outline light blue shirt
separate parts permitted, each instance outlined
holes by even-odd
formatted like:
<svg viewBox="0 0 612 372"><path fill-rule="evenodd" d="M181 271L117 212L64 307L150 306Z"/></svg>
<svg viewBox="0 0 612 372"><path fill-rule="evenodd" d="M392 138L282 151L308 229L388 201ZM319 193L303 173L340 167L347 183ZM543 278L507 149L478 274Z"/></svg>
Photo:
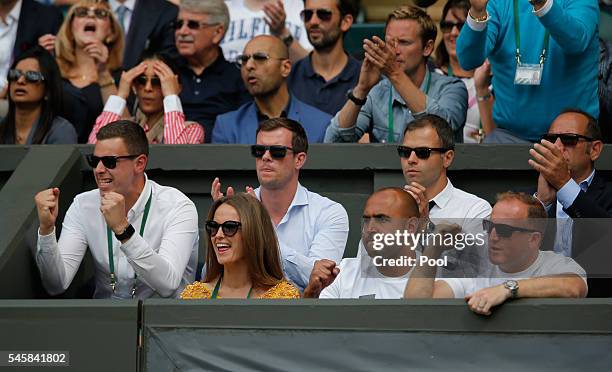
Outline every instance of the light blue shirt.
<svg viewBox="0 0 612 372"><path fill-rule="evenodd" d="M557 227L554 247L554 251L568 257L571 257L573 220L563 209L569 208L574 202L581 191L586 191L591 184L595 173L594 169L588 178L578 184L572 178L562 187L557 191L557 206L556 211Z"/></svg>
<svg viewBox="0 0 612 372"><path fill-rule="evenodd" d="M425 111L417 113L412 113L404 100L388 79L385 78L372 88L367 97L366 103L361 108L354 126L346 128L339 128L339 112L335 115L326 131L324 142L356 142L366 133L371 133L370 141L375 142L388 142L388 134L390 129L389 110L389 97L392 93L393 131L394 143L401 143L405 127L415 119L426 114L434 114L443 118L449 123L453 130L456 142L463 142L463 128L465 123L468 104L468 94L465 85L461 80L436 73L429 70L419 89L427 94Z"/></svg>
<svg viewBox="0 0 612 372"><path fill-rule="evenodd" d="M287 278L297 285L302 290L307 286L315 261L322 259L334 260L338 265L342 258L348 237L349 225L347 212L342 205L318 194L309 191L298 183L297 191L285 215L275 229L279 242L284 272ZM255 193L260 200L260 188L256 188Z"/></svg>

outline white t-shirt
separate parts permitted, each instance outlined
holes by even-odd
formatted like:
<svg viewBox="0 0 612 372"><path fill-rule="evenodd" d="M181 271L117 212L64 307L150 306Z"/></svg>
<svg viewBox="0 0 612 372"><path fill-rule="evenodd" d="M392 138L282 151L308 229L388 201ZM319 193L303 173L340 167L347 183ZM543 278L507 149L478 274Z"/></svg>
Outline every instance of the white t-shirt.
<svg viewBox="0 0 612 372"><path fill-rule="evenodd" d="M265 20L265 14L263 10L253 11L244 6L244 0L226 0L230 15L230 22L228 28L221 45L225 58L229 61L234 61L237 55L242 54L247 42L256 36L264 34L270 34L270 30L268 25ZM302 0L283 0L286 17L286 26L296 40L307 50L312 49L312 47L308 40L307 34L300 16L300 12L304 9L304 4Z"/></svg>
<svg viewBox="0 0 612 372"><path fill-rule="evenodd" d="M485 276L477 278L444 278L435 280L443 280L451 287L455 298L462 298L479 290L503 284L508 279L517 280L561 274L575 274L583 278L586 285L586 272L581 266L572 259L551 251L540 251L536 260L530 267L523 271L516 273L506 273L500 270L497 265L491 267L490 271Z"/></svg>

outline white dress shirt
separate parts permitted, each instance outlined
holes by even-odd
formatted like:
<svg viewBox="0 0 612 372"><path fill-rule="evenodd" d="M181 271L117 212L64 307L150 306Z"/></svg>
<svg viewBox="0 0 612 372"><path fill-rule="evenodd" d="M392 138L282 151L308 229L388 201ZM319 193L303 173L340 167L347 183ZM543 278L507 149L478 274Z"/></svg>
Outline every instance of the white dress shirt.
<svg viewBox="0 0 612 372"><path fill-rule="evenodd" d="M135 6L136 4L136 0L126 0L122 3L116 0L109 0L110 7L115 15L115 16L119 21L119 17L117 11L120 6L125 6L126 10L123 20L124 33L124 37L127 37L131 23L131 19L134 13Z"/></svg>
<svg viewBox="0 0 612 372"><path fill-rule="evenodd" d="M117 282L115 294L111 291L107 235L107 226L100 210L100 191L96 189L77 195L66 213L59 242L56 240L55 231L48 235L38 237L36 260L45 287L50 294L58 294L64 292L73 280L88 246L95 262L95 276L96 286L94 298L130 298L133 285L137 283L135 297L142 299L150 297L177 297L185 286L195 280L195 268L197 264L198 244L198 220L196 208L192 201L179 191L171 187L162 186L146 178L145 186L138 200L128 212L128 220L136 231L130 239L122 244L112 234L113 252ZM145 225L144 238L139 235L145 207L152 190L152 198L149 214ZM135 271L138 276L134 283Z"/></svg>
<svg viewBox="0 0 612 372"><path fill-rule="evenodd" d="M342 205L318 194L309 191L298 182L297 191L285 215L275 229L279 242L285 275L302 290L307 286L315 261L322 259L333 260L338 264L342 258L348 237L349 225L347 212ZM260 200L260 188L256 188L255 193Z"/></svg>
<svg viewBox="0 0 612 372"><path fill-rule="evenodd" d="M18 0L11 11L4 20L0 18L0 90L4 89L8 84L7 77L8 71L12 63L14 46L16 39L19 19L20 17L22 1Z"/></svg>

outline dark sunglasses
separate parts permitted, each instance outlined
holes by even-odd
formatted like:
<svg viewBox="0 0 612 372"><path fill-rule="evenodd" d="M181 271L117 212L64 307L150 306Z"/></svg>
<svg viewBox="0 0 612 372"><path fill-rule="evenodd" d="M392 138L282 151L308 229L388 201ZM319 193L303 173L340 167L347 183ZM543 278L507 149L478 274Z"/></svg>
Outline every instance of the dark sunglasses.
<svg viewBox="0 0 612 372"><path fill-rule="evenodd" d="M413 148L405 146L398 146L397 150L400 157L405 158L409 158L414 150L416 156L420 159L428 159L430 156L432 151L436 151L441 153L445 153L447 151L452 150L445 148L437 148L421 147Z"/></svg>
<svg viewBox="0 0 612 372"><path fill-rule="evenodd" d="M252 54L241 54L236 57L236 63L241 67L244 65L252 58L256 63L261 64L265 62L270 59L286 60L285 59L287 58L278 58L272 57L268 54L263 52L256 52Z"/></svg>
<svg viewBox="0 0 612 372"><path fill-rule="evenodd" d="M224 235L227 237L231 237L235 235L241 226L241 223L237 221L233 221L229 220L221 224L213 220L208 220L205 224L205 229L209 235L211 237L215 236L218 232L220 226L221 227Z"/></svg>
<svg viewBox="0 0 612 372"><path fill-rule="evenodd" d="M202 22L194 20L184 20L178 19L172 23L173 29L177 30L181 29L186 22L187 27L192 30L197 30L201 28L205 28L215 26L219 24L217 23L210 23Z"/></svg>
<svg viewBox="0 0 612 372"><path fill-rule="evenodd" d="M147 76L143 75L139 75L134 80L136 84L142 86L146 86L147 82L151 81L150 82L153 87L159 87L161 86L161 82L159 78L158 77L154 77L148 78Z"/></svg>
<svg viewBox="0 0 612 372"><path fill-rule="evenodd" d="M89 153L86 157L88 163L92 168L96 168L99 162L102 161L102 164L108 169L113 169L117 166L117 161L121 159L133 159L138 157L139 155L114 156L105 156L99 157Z"/></svg>
<svg viewBox="0 0 612 372"><path fill-rule="evenodd" d="M536 232L536 230L529 229L518 227L513 226L505 224L496 224L489 220L483 220L482 222L484 231L485 230L489 235L495 227L496 232L498 236L503 238L507 238L511 237L514 232Z"/></svg>
<svg viewBox="0 0 612 372"><path fill-rule="evenodd" d="M10 69L7 77L8 81L13 82L17 81L21 76L25 77L26 82L31 83L39 83L45 80L43 74L37 71L23 71L16 69Z"/></svg>
<svg viewBox="0 0 612 372"><path fill-rule="evenodd" d="M465 22L458 22L444 21L444 20L440 22L440 28L443 33L449 33L451 32L453 27L457 27L458 31L461 31L462 27L464 26Z"/></svg>
<svg viewBox="0 0 612 372"><path fill-rule="evenodd" d="M548 134L544 134L541 138L553 143L555 143L557 139L560 139L562 144L566 146L575 146L581 139L586 140L584 141L591 142L595 140L593 138L582 135L570 133L566 133L554 134L550 133Z"/></svg>
<svg viewBox="0 0 612 372"><path fill-rule="evenodd" d="M97 8L96 8L79 7L75 9L74 15L79 18L84 18L89 16L92 15L99 19L106 19L109 15L109 11L105 9Z"/></svg>
<svg viewBox="0 0 612 372"><path fill-rule="evenodd" d="M261 145L251 145L251 153L254 157L259 158L263 157L266 151L270 151L270 156L275 159L280 159L285 157L288 150L292 151L294 150L290 147L279 145L273 145L269 146Z"/></svg>
<svg viewBox="0 0 612 372"><path fill-rule="evenodd" d="M310 22L312 18L315 13L320 20L325 22L330 21L333 15L332 11L328 9L305 9L300 12L300 16L304 23L305 22Z"/></svg>

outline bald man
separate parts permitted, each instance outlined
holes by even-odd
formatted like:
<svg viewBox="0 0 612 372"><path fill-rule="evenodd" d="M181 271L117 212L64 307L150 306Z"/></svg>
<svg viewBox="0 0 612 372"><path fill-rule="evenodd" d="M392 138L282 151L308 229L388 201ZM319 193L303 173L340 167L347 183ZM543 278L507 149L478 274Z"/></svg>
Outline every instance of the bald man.
<svg viewBox="0 0 612 372"><path fill-rule="evenodd" d="M261 121L272 118L285 117L299 122L305 129L309 143L319 143L323 142L326 129L331 119L330 115L302 102L295 97L291 96L287 87L287 79L291 71L291 64L287 48L280 39L269 35L262 35L254 38L247 43L243 53L237 57L242 79L249 93L253 97L253 101L245 104L235 111L218 116L214 125L212 143L227 143L254 144L256 139L256 129Z"/></svg>
<svg viewBox="0 0 612 372"><path fill-rule="evenodd" d="M419 231L419 212L415 200L401 188L390 187L378 190L368 198L363 212L362 233L359 249L364 249L367 254L360 257L343 259L338 268L331 260L320 260L316 262L307 287L304 291L304 298L360 298L397 299L401 298L415 260L417 257L415 247L409 242L394 242L390 244L381 244L381 234L412 233Z"/></svg>

